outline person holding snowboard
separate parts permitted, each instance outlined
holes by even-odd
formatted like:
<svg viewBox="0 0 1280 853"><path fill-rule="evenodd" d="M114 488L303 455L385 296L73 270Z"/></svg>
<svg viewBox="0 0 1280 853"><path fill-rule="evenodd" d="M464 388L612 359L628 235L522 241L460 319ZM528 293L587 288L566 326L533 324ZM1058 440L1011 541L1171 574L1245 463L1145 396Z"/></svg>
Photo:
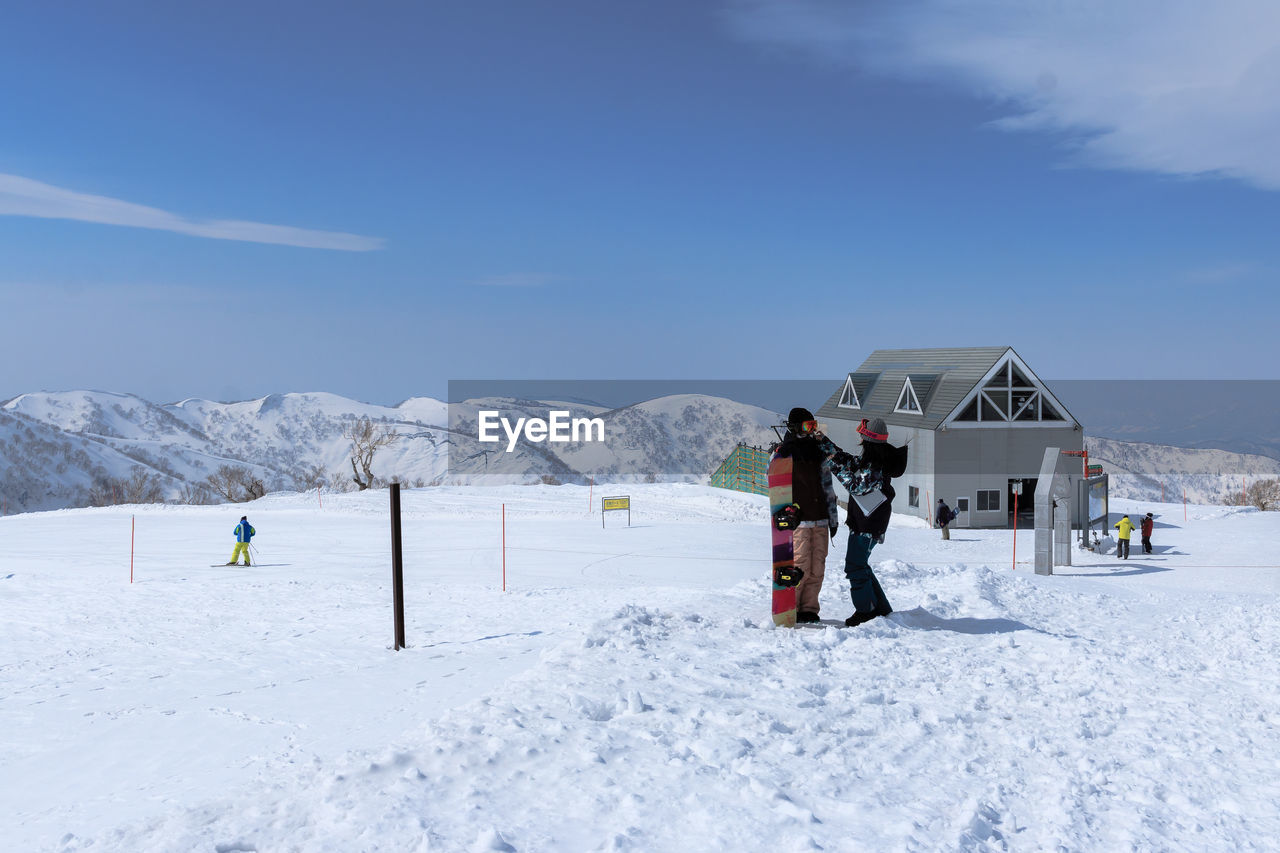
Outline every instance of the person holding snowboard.
<svg viewBox="0 0 1280 853"><path fill-rule="evenodd" d="M830 538L834 539L838 529L837 501L827 455L818 441L821 437L814 416L806 408L796 407L790 411L786 424L787 430L776 452L792 458L792 501L798 508L798 524L793 534L794 565L801 570L801 579L796 588L797 598L796 622L815 623L820 621L819 595L823 583Z"/></svg>
<svg viewBox="0 0 1280 853"><path fill-rule="evenodd" d="M1149 511L1140 523L1141 539L1143 553L1148 554L1152 554L1152 548L1151 537L1154 525L1153 514Z"/></svg>
<svg viewBox="0 0 1280 853"><path fill-rule="evenodd" d="M1120 521L1112 526L1118 530L1117 551L1117 557L1127 560L1129 558L1131 534L1135 527L1132 523L1127 515L1124 515Z"/></svg>
<svg viewBox="0 0 1280 853"><path fill-rule="evenodd" d="M942 530L941 537L944 540L949 540L949 523L956 517L956 513L949 508L943 499L939 498L937 502L937 506L935 516L935 523Z"/></svg>
<svg viewBox="0 0 1280 853"><path fill-rule="evenodd" d="M869 556L875 545L882 542L890 520L892 501L896 493L891 484L891 480L904 474L907 462L907 448L888 444L888 429L883 418L863 419L856 431L861 437L861 453L855 457L841 451L833 454L832 461L836 476L849 491L848 517L847 521L850 531L844 570L850 582L850 593L855 613L845 620L846 626L853 627L893 611L870 565Z"/></svg>
<svg viewBox="0 0 1280 853"><path fill-rule="evenodd" d="M245 567L250 565L250 543L252 536L256 534L256 530L248 523L247 516L242 516L233 532L236 537L236 542L231 560L226 565L230 566L238 563L239 556L243 551Z"/></svg>

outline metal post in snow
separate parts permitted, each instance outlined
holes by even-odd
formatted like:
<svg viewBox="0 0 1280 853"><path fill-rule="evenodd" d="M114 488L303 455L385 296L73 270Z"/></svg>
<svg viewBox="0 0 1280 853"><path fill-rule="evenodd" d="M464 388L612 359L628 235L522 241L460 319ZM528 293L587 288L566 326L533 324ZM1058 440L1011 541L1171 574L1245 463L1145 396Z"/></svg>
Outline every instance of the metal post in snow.
<svg viewBox="0 0 1280 853"><path fill-rule="evenodd" d="M1012 570L1016 571L1016 545L1018 525L1018 491L1014 491L1014 513L1013 544L1013 561Z"/></svg>
<svg viewBox="0 0 1280 853"><path fill-rule="evenodd" d="M404 621L403 571L401 528L400 483L391 483L390 488L390 499L393 589L394 635L395 651L406 647Z"/></svg>

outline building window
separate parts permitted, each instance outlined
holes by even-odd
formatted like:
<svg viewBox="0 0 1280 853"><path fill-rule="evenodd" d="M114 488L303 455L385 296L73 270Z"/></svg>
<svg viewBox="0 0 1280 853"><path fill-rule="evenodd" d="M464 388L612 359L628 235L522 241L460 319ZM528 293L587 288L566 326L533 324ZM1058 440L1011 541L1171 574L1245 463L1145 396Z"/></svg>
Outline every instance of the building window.
<svg viewBox="0 0 1280 853"><path fill-rule="evenodd" d="M919 507L919 488L914 486L908 486L908 502L910 507Z"/></svg>
<svg viewBox="0 0 1280 853"><path fill-rule="evenodd" d="M1000 508L1000 494L999 490L980 490L977 492L976 511L998 511Z"/></svg>
<svg viewBox="0 0 1280 853"><path fill-rule="evenodd" d="M841 408L860 409L861 405L853 379L852 374L846 378L846 382L837 406Z"/></svg>
<svg viewBox="0 0 1280 853"><path fill-rule="evenodd" d="M974 398L970 400L953 420L957 422L978 422L989 423L1012 422L1059 421L1066 420L1047 398L1046 392L1029 379L1027 374L1010 358L1002 362L985 384L975 392Z"/></svg>
<svg viewBox="0 0 1280 853"><path fill-rule="evenodd" d="M910 379L908 378L904 382L897 404L895 408L895 412L900 413L919 414L922 412L920 404L916 395Z"/></svg>

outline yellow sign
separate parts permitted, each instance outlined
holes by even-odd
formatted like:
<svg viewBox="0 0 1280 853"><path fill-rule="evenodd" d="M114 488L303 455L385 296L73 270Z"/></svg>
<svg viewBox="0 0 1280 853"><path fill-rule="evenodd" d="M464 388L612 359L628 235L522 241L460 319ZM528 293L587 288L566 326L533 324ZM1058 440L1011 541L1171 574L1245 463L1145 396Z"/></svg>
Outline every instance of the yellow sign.
<svg viewBox="0 0 1280 853"><path fill-rule="evenodd" d="M602 511L619 510L630 510L629 496L624 497L606 497L602 498Z"/></svg>

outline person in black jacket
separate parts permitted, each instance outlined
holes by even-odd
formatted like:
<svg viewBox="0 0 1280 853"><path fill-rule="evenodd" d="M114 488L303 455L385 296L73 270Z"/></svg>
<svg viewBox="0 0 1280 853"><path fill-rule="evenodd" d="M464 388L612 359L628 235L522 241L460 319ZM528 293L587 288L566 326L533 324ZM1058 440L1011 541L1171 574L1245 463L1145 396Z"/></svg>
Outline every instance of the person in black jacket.
<svg viewBox="0 0 1280 853"><path fill-rule="evenodd" d="M938 498L935 516L935 523L942 530L941 538L944 540L949 540L949 523L956 517L956 513L950 509L942 498Z"/></svg>
<svg viewBox="0 0 1280 853"><path fill-rule="evenodd" d="M834 539L838 530L837 501L828 460L828 454L820 443L821 435L813 415L806 408L796 407L791 410L786 423L787 431L776 453L793 458L792 501L799 507L798 514L799 523L793 534L794 563L802 574L797 589L797 623L815 623L820 621L819 595L823 582L830 539Z"/></svg>
<svg viewBox="0 0 1280 853"><path fill-rule="evenodd" d="M871 420L863 419L857 430L862 439L861 452L857 457L836 453L833 458L836 476L849 491L848 520L850 531L844 571L850 582L850 593L855 612L844 623L851 628L893 611L870 565L869 556L875 545L882 542L890 520L892 502L896 493L891 484L891 480L904 474L907 461L907 448L888 444L888 429L883 419L877 418Z"/></svg>

